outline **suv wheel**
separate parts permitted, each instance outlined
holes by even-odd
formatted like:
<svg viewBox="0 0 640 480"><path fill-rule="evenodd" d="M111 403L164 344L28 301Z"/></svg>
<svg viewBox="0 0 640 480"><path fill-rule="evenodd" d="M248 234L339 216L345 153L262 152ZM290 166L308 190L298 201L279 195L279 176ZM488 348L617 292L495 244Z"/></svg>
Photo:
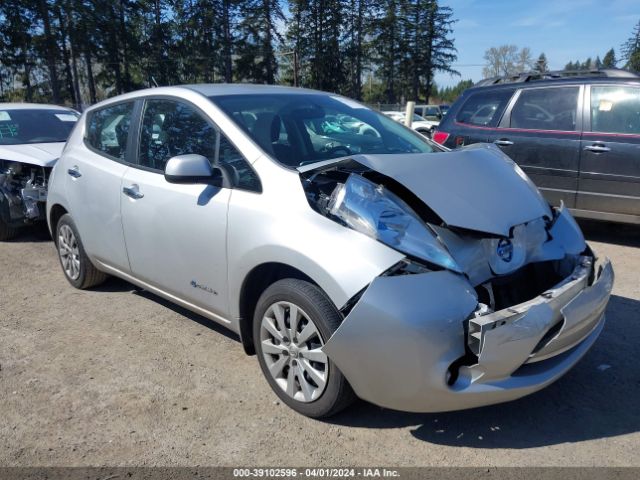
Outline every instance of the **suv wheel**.
<svg viewBox="0 0 640 480"><path fill-rule="evenodd" d="M253 329L254 342L260 366L272 389L285 404L302 414L313 418L328 417L347 407L356 397L342 374L321 349L339 325L342 319L340 314L322 291L314 285L298 279L285 279L272 284L260 297L255 311Z"/></svg>
<svg viewBox="0 0 640 480"><path fill-rule="evenodd" d="M69 214L65 214L60 219L56 227L55 243L57 248L59 259L66 278L75 288L82 289L86 289L98 285L106 280L107 275L95 268L86 254L75 225L72 218Z"/></svg>

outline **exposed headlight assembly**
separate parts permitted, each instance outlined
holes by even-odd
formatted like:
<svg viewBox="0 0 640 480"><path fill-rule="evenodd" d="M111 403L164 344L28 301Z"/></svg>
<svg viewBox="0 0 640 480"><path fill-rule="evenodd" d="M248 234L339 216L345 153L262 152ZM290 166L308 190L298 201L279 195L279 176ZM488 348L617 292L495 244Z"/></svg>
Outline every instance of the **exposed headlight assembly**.
<svg viewBox="0 0 640 480"><path fill-rule="evenodd" d="M381 185L377 185L357 174L351 174L344 184L338 184L331 195L328 205L329 213L339 219L352 229L365 234L405 254L460 273L461 269L439 241L429 227L421 220L405 202Z"/></svg>

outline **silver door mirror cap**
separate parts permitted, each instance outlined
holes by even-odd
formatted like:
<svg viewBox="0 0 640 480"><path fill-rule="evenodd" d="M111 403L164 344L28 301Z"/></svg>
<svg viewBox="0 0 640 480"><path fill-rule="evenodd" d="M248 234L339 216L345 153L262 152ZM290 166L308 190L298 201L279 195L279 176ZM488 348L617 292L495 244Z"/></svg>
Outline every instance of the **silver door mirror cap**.
<svg viewBox="0 0 640 480"><path fill-rule="evenodd" d="M172 157L166 163L164 175L167 182L179 184L211 184L216 185L222 183L222 173L220 169L212 166L207 158L198 154L185 154Z"/></svg>

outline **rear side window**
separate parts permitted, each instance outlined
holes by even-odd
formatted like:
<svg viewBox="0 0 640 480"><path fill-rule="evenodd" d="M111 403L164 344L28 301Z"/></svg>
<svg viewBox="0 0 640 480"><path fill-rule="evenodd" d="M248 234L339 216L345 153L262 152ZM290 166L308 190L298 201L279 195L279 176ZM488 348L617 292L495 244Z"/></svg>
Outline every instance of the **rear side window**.
<svg viewBox="0 0 640 480"><path fill-rule="evenodd" d="M513 90L499 90L495 91L479 92L471 94L458 111L455 118L456 122L473 125L482 126L496 126L505 107L513 93Z"/></svg>
<svg viewBox="0 0 640 480"><path fill-rule="evenodd" d="M113 158L119 160L124 160L134 103L129 102L106 107L92 112L89 118L87 141L92 148Z"/></svg>
<svg viewBox="0 0 640 480"><path fill-rule="evenodd" d="M555 88L543 88L523 90L511 112L510 127L514 128L544 130L567 131L574 131L576 127L577 107L578 103L579 87L557 87Z"/></svg>
<svg viewBox="0 0 640 480"><path fill-rule="evenodd" d="M591 86L591 104L590 108L591 116L591 130L595 132L631 134L640 134L640 88L634 87Z"/></svg>

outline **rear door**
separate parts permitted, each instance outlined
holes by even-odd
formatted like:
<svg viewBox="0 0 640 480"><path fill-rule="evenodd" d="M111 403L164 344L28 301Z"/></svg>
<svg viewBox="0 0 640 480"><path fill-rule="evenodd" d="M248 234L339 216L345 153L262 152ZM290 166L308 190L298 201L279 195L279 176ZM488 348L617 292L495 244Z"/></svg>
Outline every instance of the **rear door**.
<svg viewBox="0 0 640 480"><path fill-rule="evenodd" d="M634 216L630 218L621 217L619 220L640 221L640 86L618 85L590 85L587 92L585 118L585 130L582 137L581 164L576 209L603 213L609 218L616 220L615 215Z"/></svg>
<svg viewBox="0 0 640 480"><path fill-rule="evenodd" d="M128 168L127 163L131 161L132 135L129 134L135 107L134 100L105 106L88 114L84 145L72 146L65 154L66 191L71 215L74 219L85 248L90 257L124 272L130 271L124 240L120 211L122 179Z"/></svg>
<svg viewBox="0 0 640 480"><path fill-rule="evenodd" d="M551 204L558 206L562 200L568 207L574 208L576 201L580 156L581 100L583 87L579 85L529 88L520 90L511 102L497 129L493 130L488 137L488 141L497 145L523 169Z"/></svg>

